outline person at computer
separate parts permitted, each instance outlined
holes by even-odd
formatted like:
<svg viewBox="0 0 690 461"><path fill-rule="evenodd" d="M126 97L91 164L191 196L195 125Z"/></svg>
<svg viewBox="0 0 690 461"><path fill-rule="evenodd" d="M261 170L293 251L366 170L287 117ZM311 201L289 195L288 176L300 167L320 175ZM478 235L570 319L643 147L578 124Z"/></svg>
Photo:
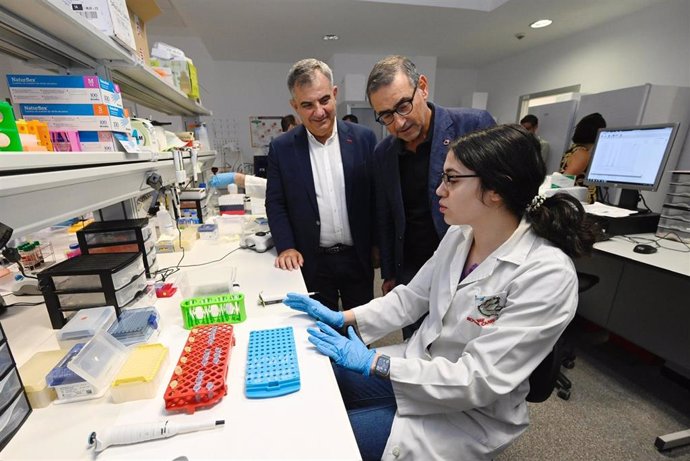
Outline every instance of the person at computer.
<svg viewBox="0 0 690 461"><path fill-rule="evenodd" d="M574 185L578 186L582 186L585 173L591 158L591 150L595 142L598 130L606 127L606 121L600 113L592 113L582 118L577 124L572 137L572 145L562 156L559 172L565 175L571 175L575 177ZM596 189L593 185L588 188L588 202L593 204L596 200Z"/></svg>
<svg viewBox="0 0 690 461"><path fill-rule="evenodd" d="M283 303L318 320L315 328L308 328L310 342L335 362L334 370L363 459L449 459L491 460L528 428L529 416L525 399L529 389L529 376L550 351L575 314L578 298L578 278L571 258L591 251L595 236L580 201L564 193L545 198L537 192L547 173L536 138L518 125L502 125L467 135L451 143L436 192L440 198L439 207L450 227L436 251L407 285L399 285L385 296L345 312L333 312L307 296L290 293ZM429 312L427 317L407 342L374 350L365 346ZM347 337L334 330L347 327Z"/></svg>

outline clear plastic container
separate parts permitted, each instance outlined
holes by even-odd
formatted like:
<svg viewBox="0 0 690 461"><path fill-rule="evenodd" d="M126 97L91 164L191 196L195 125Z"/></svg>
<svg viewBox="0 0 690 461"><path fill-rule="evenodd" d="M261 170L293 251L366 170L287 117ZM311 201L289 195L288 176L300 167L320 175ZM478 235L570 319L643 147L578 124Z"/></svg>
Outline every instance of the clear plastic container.
<svg viewBox="0 0 690 461"><path fill-rule="evenodd" d="M65 293L57 295L61 307L65 308L78 307L91 307L102 306L107 303L104 292L93 292L91 293ZM128 285L115 292L115 295L118 307L122 307L132 301L138 292L142 290L146 287L146 274L142 272L139 277Z"/></svg>
<svg viewBox="0 0 690 461"><path fill-rule="evenodd" d="M108 329L116 320L116 314L114 306L105 306L79 310L62 329L56 333L56 338L61 348L68 349L78 343L84 343L88 341L99 331Z"/></svg>
<svg viewBox="0 0 690 461"><path fill-rule="evenodd" d="M102 289L101 279L99 275L95 274L93 275L81 275L59 276L53 276L52 279L55 286L56 290ZM138 277L144 270L143 258L137 258L136 260L120 270L112 274L114 288L118 290Z"/></svg>
<svg viewBox="0 0 690 461"><path fill-rule="evenodd" d="M233 291L233 283L235 280L237 272L237 267L221 262L194 269L188 270L178 276L176 283L181 293L184 298L191 298L203 296L220 295L229 293Z"/></svg>
<svg viewBox="0 0 690 461"><path fill-rule="evenodd" d="M22 388L16 369L12 369L5 377L0 380L0 411L6 407Z"/></svg>
<svg viewBox="0 0 690 461"><path fill-rule="evenodd" d="M31 410L25 394L20 394L0 416L0 444L21 425Z"/></svg>
<svg viewBox="0 0 690 461"><path fill-rule="evenodd" d="M119 372L128 357L128 349L109 334L107 332L101 331L94 336L78 353L72 360L67 363L67 367L72 371L98 389L108 388L115 377Z"/></svg>
<svg viewBox="0 0 690 461"><path fill-rule="evenodd" d="M68 350L53 350L36 353L23 365L19 369L19 374L24 384L24 388L32 408L35 409L45 407L57 398L55 390L47 385L46 380L47 375L66 354Z"/></svg>
<svg viewBox="0 0 690 461"><path fill-rule="evenodd" d="M56 391L56 403L65 403L96 398L104 394L106 389L98 389L75 372L68 368L69 363L74 359L84 346L84 344L77 344L68 352L46 376L46 384Z"/></svg>
<svg viewBox="0 0 690 461"><path fill-rule="evenodd" d="M137 242L137 232L133 229L128 229L126 230L116 230L105 232L85 232L85 239L88 245L95 245L107 243L124 242ZM141 228L142 232L142 237L145 241L152 235L152 230L150 224Z"/></svg>
<svg viewBox="0 0 690 461"><path fill-rule="evenodd" d="M7 343L3 343L0 347L0 375L4 374L8 368L14 365L8 348Z"/></svg>
<svg viewBox="0 0 690 461"><path fill-rule="evenodd" d="M161 384L168 359L168 348L161 344L145 344L134 348L112 384L111 395L113 402L118 403L129 401L154 398Z"/></svg>

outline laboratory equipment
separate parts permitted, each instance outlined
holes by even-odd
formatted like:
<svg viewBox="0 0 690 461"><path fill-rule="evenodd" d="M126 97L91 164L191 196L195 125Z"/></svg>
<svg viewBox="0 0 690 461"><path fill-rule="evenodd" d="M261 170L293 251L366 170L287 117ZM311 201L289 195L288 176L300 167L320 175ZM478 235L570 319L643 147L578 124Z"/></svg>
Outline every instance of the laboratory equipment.
<svg viewBox="0 0 690 461"><path fill-rule="evenodd" d="M664 203L661 210L661 216L656 233L656 237L669 238L690 243L690 171L674 171L672 174L668 192Z"/></svg>
<svg viewBox="0 0 690 461"><path fill-rule="evenodd" d="M163 378L163 371L166 367L168 355L168 348L161 344L145 344L134 347L112 384L111 397L114 403L154 398L159 388Z"/></svg>
<svg viewBox="0 0 690 461"><path fill-rule="evenodd" d="M166 438L179 434L212 429L224 426L224 420L216 420L205 423L201 422L189 423L178 423L168 420L164 421L151 423L145 423L123 426L116 426L108 429L100 435L93 431L89 437L89 446L94 448L95 452L100 452L112 445L121 445L130 444L159 439Z"/></svg>
<svg viewBox="0 0 690 461"><path fill-rule="evenodd" d="M147 218L118 220L94 222L77 232L77 236L82 255L110 253L126 253L139 252L144 256L143 260L147 278L153 277L157 268L156 263L155 237L153 227ZM159 213L166 210L163 207Z"/></svg>
<svg viewBox="0 0 690 461"><path fill-rule="evenodd" d="M85 343L95 336L97 332L110 328L116 320L115 310L113 306L102 307L86 309L78 311L67 323L63 328L56 332L56 338L59 344L62 349L69 349L79 343Z"/></svg>
<svg viewBox="0 0 690 461"><path fill-rule="evenodd" d="M244 301L244 294L234 292L226 294L186 299L180 305L185 329L191 329L197 326L220 323L238 323L242 322L246 319L246 315Z"/></svg>
<svg viewBox="0 0 690 461"><path fill-rule="evenodd" d="M15 363L11 353L1 324L0 325L0 451L9 442L12 437L18 430L32 411L23 389L21 381L18 377Z"/></svg>
<svg viewBox="0 0 690 461"><path fill-rule="evenodd" d="M152 306L150 307L126 309L122 311L119 319L110 326L107 332L126 346L142 343L150 341L159 330L159 320L160 316L156 308Z"/></svg>
<svg viewBox="0 0 690 461"><path fill-rule="evenodd" d="M61 329L66 322L64 313L87 308L113 305L118 316L120 309L129 303L146 288L146 276L141 253L110 253L106 254L82 255L61 262L37 274L53 329Z"/></svg>
<svg viewBox="0 0 690 461"><path fill-rule="evenodd" d="M599 131L591 155L591 159L584 180L584 184L601 187L619 187L623 189L617 206L636 211L641 191L656 191L659 187L678 129L678 123L661 124L614 128L606 128Z"/></svg>
<svg viewBox="0 0 690 461"><path fill-rule="evenodd" d="M211 407L220 401L227 393L227 374L230 357L235 341L232 324L216 324L212 325L195 327L190 332L187 340L165 392L164 397L166 410L170 412L183 411L192 414L198 409Z"/></svg>
<svg viewBox="0 0 690 461"><path fill-rule="evenodd" d="M48 406L52 401L56 399L56 394L55 390L47 385L46 378L48 374L62 358L66 355L68 351L63 349L44 351L35 354L19 368L19 374L24 385L24 389L27 395L30 404L33 409L42 408Z"/></svg>
<svg viewBox="0 0 690 461"><path fill-rule="evenodd" d="M12 107L7 101L0 101L0 151L22 152L22 147Z"/></svg>
<svg viewBox="0 0 690 461"><path fill-rule="evenodd" d="M245 237L241 243L241 247L246 248L250 248L257 252L261 253L268 250L274 246L274 242L270 231L260 231L246 237Z"/></svg>
<svg viewBox="0 0 690 461"><path fill-rule="evenodd" d="M215 224L202 224L198 229L199 235L201 240L218 240L218 226Z"/></svg>
<svg viewBox="0 0 690 461"><path fill-rule="evenodd" d="M292 327L280 328L251 331L248 345L245 382L245 394L247 398L264 398L280 396L299 391L301 384L293 331Z"/></svg>

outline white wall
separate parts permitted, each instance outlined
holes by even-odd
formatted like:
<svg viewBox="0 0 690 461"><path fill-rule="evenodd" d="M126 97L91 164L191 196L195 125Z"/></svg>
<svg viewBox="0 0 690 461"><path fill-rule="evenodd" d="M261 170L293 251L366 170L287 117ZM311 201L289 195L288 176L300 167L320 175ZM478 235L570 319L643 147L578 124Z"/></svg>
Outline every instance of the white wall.
<svg viewBox="0 0 690 461"><path fill-rule="evenodd" d="M667 85L690 86L690 0L669 0L669 1L627 16L610 23L529 51L520 55L490 65L479 70L478 91L489 92L488 110L501 122L515 122L519 96L581 83L581 92L594 93L649 83Z"/></svg>
<svg viewBox="0 0 690 461"><path fill-rule="evenodd" d="M477 87L478 71L475 69L454 69L438 68L436 74L436 80L434 101L439 104L446 107L472 107L472 97Z"/></svg>

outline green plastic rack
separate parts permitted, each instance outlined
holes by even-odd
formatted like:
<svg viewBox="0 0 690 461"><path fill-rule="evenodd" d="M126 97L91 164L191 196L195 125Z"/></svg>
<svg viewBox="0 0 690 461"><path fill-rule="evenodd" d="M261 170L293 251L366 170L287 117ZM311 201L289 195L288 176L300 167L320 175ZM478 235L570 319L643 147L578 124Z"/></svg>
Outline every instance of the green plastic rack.
<svg viewBox="0 0 690 461"><path fill-rule="evenodd" d="M227 294L190 298L183 301L180 306L184 323L184 328L189 330L197 326L222 323L229 323L231 324L243 322L246 318L244 299L244 293L229 293Z"/></svg>

